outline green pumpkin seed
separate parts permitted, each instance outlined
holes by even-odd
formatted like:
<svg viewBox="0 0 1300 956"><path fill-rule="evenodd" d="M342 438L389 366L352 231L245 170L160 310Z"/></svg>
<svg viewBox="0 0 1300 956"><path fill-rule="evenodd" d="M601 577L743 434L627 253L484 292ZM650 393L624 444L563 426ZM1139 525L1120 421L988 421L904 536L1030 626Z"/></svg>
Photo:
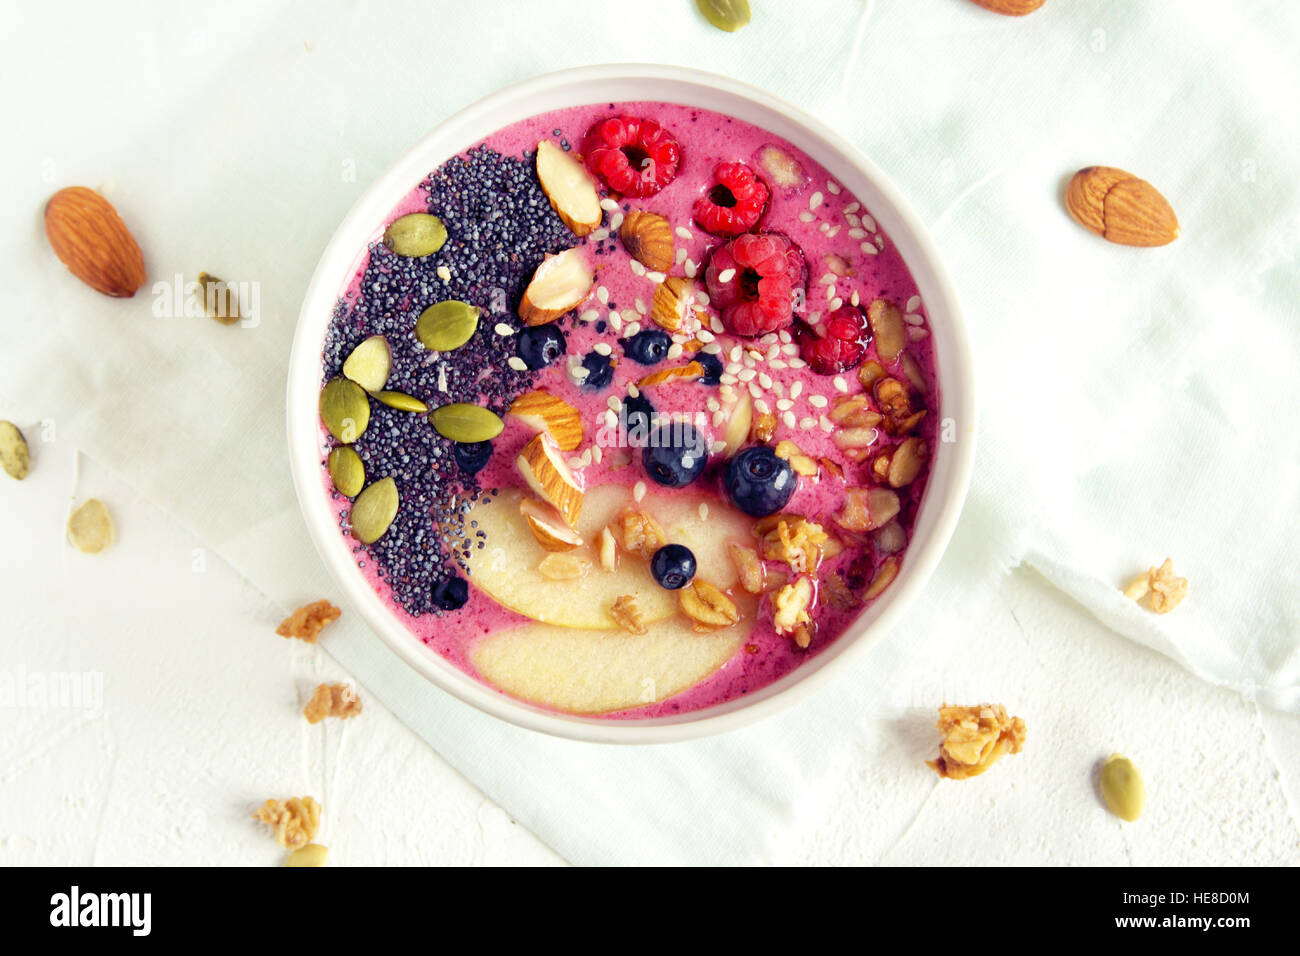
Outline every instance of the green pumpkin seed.
<svg viewBox="0 0 1300 956"><path fill-rule="evenodd" d="M424 310L417 320L416 335L426 348L434 351L445 352L459 348L469 341L476 331L481 310L464 302L451 300L435 304Z"/></svg>
<svg viewBox="0 0 1300 956"><path fill-rule="evenodd" d="M357 440L366 429L370 415L369 400L364 388L344 377L336 377L327 383L320 396L319 409L321 420L331 435L344 444L349 444Z"/></svg>
<svg viewBox="0 0 1300 956"><path fill-rule="evenodd" d="M385 338L381 335L375 335L366 339L355 348L344 362L342 370L345 377L355 382L368 392L372 392L382 389L387 382L391 369L391 350Z"/></svg>
<svg viewBox="0 0 1300 956"><path fill-rule="evenodd" d="M298 848L287 856L284 866L289 867L319 867L324 865L328 856L328 849L323 845L311 843Z"/></svg>
<svg viewBox="0 0 1300 956"><path fill-rule="evenodd" d="M238 300L235 291L224 280L200 271L197 278L203 298L201 303L206 313L221 324L230 325L239 321L241 317Z"/></svg>
<svg viewBox="0 0 1300 956"><path fill-rule="evenodd" d="M6 473L17 480L22 480L30 472L30 453L28 445L21 431L11 422L0 420L0 464Z"/></svg>
<svg viewBox="0 0 1300 956"><path fill-rule="evenodd" d="M414 213L399 218L389 225L384 236L384 243L396 254L405 257L422 257L430 255L440 250L446 242L447 232L443 222L435 215L424 213Z"/></svg>
<svg viewBox="0 0 1300 956"><path fill-rule="evenodd" d="M357 452L351 446L343 445L332 449L328 457L328 471L337 490L347 497L351 498L356 496L364 486L365 473L364 466Z"/></svg>
<svg viewBox="0 0 1300 956"><path fill-rule="evenodd" d="M373 397L387 406L403 411L423 413L428 411L428 405L415 397L399 391L386 390L375 393Z"/></svg>
<svg viewBox="0 0 1300 956"><path fill-rule="evenodd" d="M733 32L748 24L751 18L751 12L748 0L697 0L697 5L704 17L714 26L726 32Z"/></svg>
<svg viewBox="0 0 1300 956"><path fill-rule="evenodd" d="M382 537L391 525L398 511L399 497L395 481L390 477L374 483L364 489L356 498L353 504L350 517L353 536L364 544L370 544Z"/></svg>
<svg viewBox="0 0 1300 956"><path fill-rule="evenodd" d="M1128 822L1136 821L1143 811L1145 803L1145 786L1140 772L1130 759L1119 754L1113 754L1103 766L1100 779L1100 789L1107 805L1115 815Z"/></svg>
<svg viewBox="0 0 1300 956"><path fill-rule="evenodd" d="M490 440L498 436L504 430L504 423L501 418L486 408L466 403L453 403L434 409L429 415L429 419L440 435L452 441L470 443Z"/></svg>

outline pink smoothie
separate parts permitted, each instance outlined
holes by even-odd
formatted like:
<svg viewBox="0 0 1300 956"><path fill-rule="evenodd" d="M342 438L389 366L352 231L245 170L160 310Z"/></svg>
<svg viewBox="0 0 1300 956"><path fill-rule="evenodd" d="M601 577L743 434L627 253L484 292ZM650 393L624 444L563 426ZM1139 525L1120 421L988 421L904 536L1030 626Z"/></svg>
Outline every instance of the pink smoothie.
<svg viewBox="0 0 1300 956"><path fill-rule="evenodd" d="M886 373L910 385L928 414L915 433L934 449L940 407L926 313L906 264L861 203L794 145L750 124L711 112L673 104L641 102L584 106L533 117L495 133L481 144L505 156L524 157L543 139L566 140L576 152L592 122L619 114L652 118L668 129L681 145L682 159L676 179L659 194L642 199L624 198L606 214L602 229L578 244L597 272L596 287L565 326L569 357L584 355L602 341L620 356L619 340L634 323L644 330L655 326L647 315L660 277L636 270L616 237L624 208L650 210L666 217L676 229L678 260L670 274L703 277L711 250L724 241L705 232L692 221L692 204L709 189L716 164L733 161L746 162L770 184L771 198L759 230L785 233L802 251L808 266L806 304L796 313L814 327L836 306L889 299L907 314L909 368L885 362ZM707 329L698 336L725 367L722 387L692 384L648 389L658 413L690 413L709 440L721 438L723 396L749 390L759 409L768 408L779 420L773 442L789 439L814 460L824 457L842 465L846 481L822 469L819 479L803 478L785 511L804 515L836 534L835 517L849 485L868 485L867 463L847 461L826 415L837 399L865 391L853 369L838 375L816 374L799 359L799 349L787 332L747 340ZM816 638L808 649L798 649L788 635L778 634L764 610L734 658L699 684L666 700L602 717L641 720L703 709L753 692L794 669L832 644L864 609L837 610L823 602L818 605ZM596 391L579 386L565 358L538 373L532 388L544 388L581 410L586 428L583 446L565 456L583 463L579 470L587 489L612 482L629 487L647 479L636 454L602 447L599 462L590 449L606 422L609 396L623 397L650 369L625 358L616 365L611 386ZM527 621L471 586L469 602L458 611L413 617L392 599L392 588L363 550L357 556L369 581L418 638L467 673L478 677L470 660L474 644L484 636ZM507 416L505 431L495 441L492 459L478 477L484 489L520 487L514 459L534 431ZM846 549L823 564L820 574L880 563L869 535L838 534ZM798 186L783 188L770 177L757 157L772 145L795 159L804 173ZM927 481L924 474L897 492L904 503L898 521L909 540ZM390 220L413 210L438 213L418 186L393 212ZM371 257L367 252L343 298L346 303L362 294L361 281ZM699 481L681 492L725 494L717 484ZM882 430L873 451L894 443ZM350 502L336 495L337 510L344 514ZM432 407L440 403L436 396L420 396ZM879 359L873 343L865 359ZM691 360L689 351L668 365ZM326 472L323 487L335 495Z"/></svg>

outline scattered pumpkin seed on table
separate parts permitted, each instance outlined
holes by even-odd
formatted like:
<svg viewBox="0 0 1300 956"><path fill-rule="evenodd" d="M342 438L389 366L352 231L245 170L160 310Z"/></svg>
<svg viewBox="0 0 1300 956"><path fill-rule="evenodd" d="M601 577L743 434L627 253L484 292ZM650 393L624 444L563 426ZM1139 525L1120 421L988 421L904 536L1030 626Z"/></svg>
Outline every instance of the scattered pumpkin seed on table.
<svg viewBox="0 0 1300 956"><path fill-rule="evenodd" d="M385 405L401 411L424 413L428 411L428 407L426 403L410 395L399 391L387 390L374 393L373 397Z"/></svg>
<svg viewBox="0 0 1300 956"><path fill-rule="evenodd" d="M364 464L352 446L342 445L331 449L328 458L328 470L336 489L345 496L351 498L356 496L363 489L365 478Z"/></svg>
<svg viewBox="0 0 1300 956"><path fill-rule="evenodd" d="M204 272L199 272L197 278L203 298L201 303L207 315L223 325L230 325L240 321L241 315L238 300L234 290L223 280Z"/></svg>
<svg viewBox="0 0 1300 956"><path fill-rule="evenodd" d="M328 848L319 844L309 843L291 852L284 863L285 867L319 867L325 865L328 855Z"/></svg>
<svg viewBox="0 0 1300 956"><path fill-rule="evenodd" d="M364 544L371 544L386 533L396 516L399 505L399 495L394 479L387 477L365 488L356 498L352 506L350 518L353 536Z"/></svg>
<svg viewBox="0 0 1300 956"><path fill-rule="evenodd" d="M504 429L504 423L501 418L487 408L467 403L453 403L434 409L429 415L429 419L438 433L449 440L462 443L472 443L491 440L499 435Z"/></svg>
<svg viewBox="0 0 1300 956"><path fill-rule="evenodd" d="M1111 812L1125 821L1132 822L1137 820L1143 811L1145 803L1145 787L1141 773L1130 759L1120 754L1112 754L1104 764L1101 772L1100 787L1104 799Z"/></svg>
<svg viewBox="0 0 1300 956"><path fill-rule="evenodd" d="M413 213L399 218L389 225L385 232L383 243L397 255L409 258L416 258L430 255L440 250L446 242L447 232L443 221L433 214L423 213Z"/></svg>
<svg viewBox="0 0 1300 956"><path fill-rule="evenodd" d="M430 305L421 313L416 324L416 335L425 348L433 351L446 352L460 348L472 338L477 328L481 310L462 301L450 300Z"/></svg>
<svg viewBox="0 0 1300 956"><path fill-rule="evenodd" d="M23 434L15 425L8 421L0 420L0 465L8 475L17 480L25 478L30 469L30 450Z"/></svg>
<svg viewBox="0 0 1300 956"><path fill-rule="evenodd" d="M368 394L360 385L346 378L336 377L328 382L322 391L319 402L319 411L322 422L333 437L344 444L351 444L364 433L369 423L370 411Z"/></svg>
<svg viewBox="0 0 1300 956"><path fill-rule="evenodd" d="M698 7L705 18L714 26L726 32L733 32L748 24L751 18L751 12L748 0L696 0Z"/></svg>
<svg viewBox="0 0 1300 956"><path fill-rule="evenodd" d="M342 370L344 377L356 383L368 392L380 391L387 382L391 369L391 349L383 335L373 335L361 342L350 354L343 364Z"/></svg>
<svg viewBox="0 0 1300 956"><path fill-rule="evenodd" d="M69 517L67 525L67 533L70 543L83 553L96 554L105 549L113 540L114 530L111 518L105 506L99 499L91 498L75 509Z"/></svg>

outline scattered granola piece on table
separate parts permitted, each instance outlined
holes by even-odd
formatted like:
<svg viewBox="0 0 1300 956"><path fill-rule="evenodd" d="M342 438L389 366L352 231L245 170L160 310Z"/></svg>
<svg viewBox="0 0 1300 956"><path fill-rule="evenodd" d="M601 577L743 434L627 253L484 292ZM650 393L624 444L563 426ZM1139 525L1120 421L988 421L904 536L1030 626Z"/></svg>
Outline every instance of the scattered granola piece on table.
<svg viewBox="0 0 1300 956"><path fill-rule="evenodd" d="M328 717L347 719L357 716L362 711L362 703L355 690L347 684L340 683L332 684L321 683L315 689L312 696L303 709L303 714L310 724L315 724Z"/></svg>
<svg viewBox="0 0 1300 956"><path fill-rule="evenodd" d="M939 719L935 726L943 733L939 757L926 763L941 776L953 779L964 779L982 774L1006 753L1020 753L1026 737L1026 724L1021 717L1010 718L1002 705L950 706L945 704L939 710Z"/></svg>
<svg viewBox="0 0 1300 956"><path fill-rule="evenodd" d="M341 611L326 600L320 600L297 609L277 627L276 633L285 638L296 638L309 643L315 643L322 629L341 616Z"/></svg>

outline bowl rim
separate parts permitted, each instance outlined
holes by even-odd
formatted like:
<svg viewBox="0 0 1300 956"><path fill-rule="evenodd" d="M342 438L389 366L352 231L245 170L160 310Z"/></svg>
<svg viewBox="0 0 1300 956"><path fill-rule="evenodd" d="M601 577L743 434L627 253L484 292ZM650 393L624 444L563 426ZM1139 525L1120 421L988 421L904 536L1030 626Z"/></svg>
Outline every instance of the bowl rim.
<svg viewBox="0 0 1300 956"><path fill-rule="evenodd" d="M891 180L860 150L816 117L772 94L729 77L691 68L653 64L615 63L571 68L542 74L505 86L452 114L421 137L369 185L338 226L321 255L304 294L290 353L286 398L288 453L296 496L313 545L334 580L371 629L403 661L441 690L484 712L521 727L564 738L601 743L667 743L725 732L753 723L809 697L890 630L927 583L947 547L963 507L973 471L977 428L973 356L956 294L932 238ZM588 89L590 93L566 105L643 100L684 103L735 115L746 112L769 113L760 126L797 144L861 199L901 254L926 304L934 344L944 423L952 419L958 435L937 449L907 559L893 585L824 651L754 694L681 715L635 720L602 718L551 711L507 695L464 672L418 640L363 577L321 490L318 403L321 343L339 295L389 212L432 169L505 125L564 105L527 109L504 120L492 118L526 102ZM625 84L646 84L644 96L613 95L610 91ZM688 90L700 100L729 99L733 104L725 108L679 97Z"/></svg>

